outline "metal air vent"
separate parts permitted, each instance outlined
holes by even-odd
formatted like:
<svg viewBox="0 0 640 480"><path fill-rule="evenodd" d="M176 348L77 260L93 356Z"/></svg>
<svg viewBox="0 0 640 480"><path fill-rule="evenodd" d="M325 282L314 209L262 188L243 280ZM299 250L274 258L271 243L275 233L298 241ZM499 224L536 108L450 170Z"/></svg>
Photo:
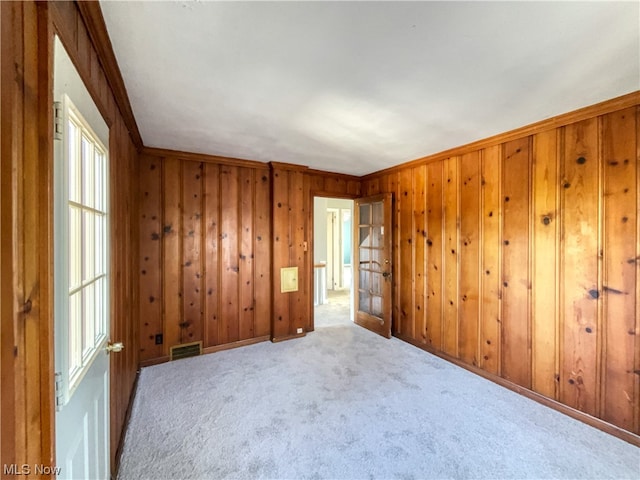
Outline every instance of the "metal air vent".
<svg viewBox="0 0 640 480"><path fill-rule="evenodd" d="M202 341L176 345L170 348L170 361L190 357L197 356L202 354Z"/></svg>

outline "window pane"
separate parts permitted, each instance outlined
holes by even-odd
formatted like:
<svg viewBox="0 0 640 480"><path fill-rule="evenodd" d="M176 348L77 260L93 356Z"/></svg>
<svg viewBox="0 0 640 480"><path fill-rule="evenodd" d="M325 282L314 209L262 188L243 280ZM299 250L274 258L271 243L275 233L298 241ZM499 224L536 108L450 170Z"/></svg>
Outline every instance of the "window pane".
<svg viewBox="0 0 640 480"><path fill-rule="evenodd" d="M69 303L69 372L72 376L74 372L81 368L82 364L82 290L70 296Z"/></svg>
<svg viewBox="0 0 640 480"><path fill-rule="evenodd" d="M382 225L384 222L384 216L383 203L379 202L372 205L373 209L373 221L372 223L376 225Z"/></svg>
<svg viewBox="0 0 640 480"><path fill-rule="evenodd" d="M368 313L371 311L369 303L370 303L370 297L368 292L364 291L360 291L359 294L359 310L363 312Z"/></svg>
<svg viewBox="0 0 640 480"><path fill-rule="evenodd" d="M383 294L382 293L382 274L378 273L371 273L371 293L379 295Z"/></svg>
<svg viewBox="0 0 640 480"><path fill-rule="evenodd" d="M104 156L96 147L95 152L95 183L94 187L95 191L95 208L99 210L104 211L104 190L103 186L104 174Z"/></svg>
<svg viewBox="0 0 640 480"><path fill-rule="evenodd" d="M370 289L370 285L369 281L370 277L370 273L371 272L367 271L360 270L359 275L359 289L366 290L368 291Z"/></svg>
<svg viewBox="0 0 640 480"><path fill-rule="evenodd" d="M100 215L96 215L94 220L95 222L95 250L94 254L95 272L95 276L101 275L106 273L105 268L105 242L104 233L105 217Z"/></svg>
<svg viewBox="0 0 640 480"><path fill-rule="evenodd" d="M359 245L365 247L370 245L370 227L359 227Z"/></svg>
<svg viewBox="0 0 640 480"><path fill-rule="evenodd" d="M91 353L94 347L95 331L95 317L94 313L96 308L94 292L95 284L92 283L84 287L83 291L84 293L83 312L84 316L83 321L83 346L82 351L83 357Z"/></svg>
<svg viewBox="0 0 640 480"><path fill-rule="evenodd" d="M96 345L98 344L106 333L105 323L106 315L106 306L103 304L105 296L105 290L106 280L104 276L95 282L95 328L94 341Z"/></svg>
<svg viewBox="0 0 640 480"><path fill-rule="evenodd" d="M87 281L93 279L95 274L95 261L94 257L95 253L95 218L93 213L85 211L83 215L83 281Z"/></svg>
<svg viewBox="0 0 640 480"><path fill-rule="evenodd" d="M69 289L75 289L81 284L82 250L82 240L81 210L73 206L69 206L69 221L68 246L69 268Z"/></svg>
<svg viewBox="0 0 640 480"><path fill-rule="evenodd" d="M359 224L363 225L367 225L371 223L371 219L370 206L369 204L363 204L359 206Z"/></svg>
<svg viewBox="0 0 640 480"><path fill-rule="evenodd" d="M77 146L78 138L78 130L73 122L69 121L67 126L68 128L68 141L67 145L68 151L68 178L69 200L76 202L81 202L81 167L79 154Z"/></svg>
<svg viewBox="0 0 640 480"><path fill-rule="evenodd" d="M372 229L372 246L377 247L382 247L383 245L383 238L382 227L380 226L374 226Z"/></svg>
<svg viewBox="0 0 640 480"><path fill-rule="evenodd" d="M95 182L94 175L94 169L93 146L92 142L86 137L82 136L81 146L82 160L82 200L83 204L92 207L94 206L94 189L95 191L94 182Z"/></svg>
<svg viewBox="0 0 640 480"><path fill-rule="evenodd" d="M372 296L372 306L371 311L372 315L379 317L382 317L383 313L382 312L382 297L373 295L375 296Z"/></svg>

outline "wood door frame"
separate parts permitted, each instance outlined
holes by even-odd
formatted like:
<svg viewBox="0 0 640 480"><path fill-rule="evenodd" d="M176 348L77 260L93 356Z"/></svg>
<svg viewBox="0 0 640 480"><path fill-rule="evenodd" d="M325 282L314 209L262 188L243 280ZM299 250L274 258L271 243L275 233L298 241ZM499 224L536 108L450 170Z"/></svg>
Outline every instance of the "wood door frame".
<svg viewBox="0 0 640 480"><path fill-rule="evenodd" d="M306 226L307 232L312 232L308 237L308 249L311 255L306 255L305 259L307 272L307 276L304 280L306 284L308 292L314 292L314 239L315 235L314 228L314 201L315 197L349 200L355 201L355 199L360 198L361 195L341 193L329 192L321 190L315 190L311 189L307 198L308 206L307 224ZM310 332L315 330L314 307L314 299L312 294L309 295L307 310L308 308L306 331Z"/></svg>

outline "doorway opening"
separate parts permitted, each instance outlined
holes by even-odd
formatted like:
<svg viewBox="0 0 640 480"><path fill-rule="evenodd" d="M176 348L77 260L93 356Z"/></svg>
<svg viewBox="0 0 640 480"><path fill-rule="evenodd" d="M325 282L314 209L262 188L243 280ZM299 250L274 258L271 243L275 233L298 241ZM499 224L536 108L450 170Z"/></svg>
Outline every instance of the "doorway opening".
<svg viewBox="0 0 640 480"><path fill-rule="evenodd" d="M353 300L353 236L354 200L346 199L322 197L314 197L314 252L314 327L318 328L343 325L349 325L354 321Z"/></svg>

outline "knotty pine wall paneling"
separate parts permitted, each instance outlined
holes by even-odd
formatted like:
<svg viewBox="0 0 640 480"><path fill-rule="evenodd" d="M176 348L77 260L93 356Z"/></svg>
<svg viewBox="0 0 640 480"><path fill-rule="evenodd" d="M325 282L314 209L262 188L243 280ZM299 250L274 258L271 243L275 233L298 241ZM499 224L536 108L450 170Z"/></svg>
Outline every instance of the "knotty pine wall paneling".
<svg viewBox="0 0 640 480"><path fill-rule="evenodd" d="M638 429L634 419L638 412L640 394L639 369L634 369L630 359L635 356L639 360L637 352L640 328L637 292L638 286L638 239L637 229L640 224L638 216L638 162L634 162L640 144L635 133L640 123L633 107L606 115L601 119L602 159L603 179L602 206L603 228L602 241L606 248L602 259L603 305L603 318L608 320L601 326L602 344L602 356L605 360L601 375L601 414L604 419L628 430Z"/></svg>
<svg viewBox="0 0 640 480"><path fill-rule="evenodd" d="M558 181L558 163L559 133L555 128L534 136L532 159L532 190L533 212L532 218L533 238L531 252L533 256L531 277L532 315L531 333L532 339L532 389L550 398L557 398L559 385L556 376L559 367L558 342L558 283L559 259L556 247L559 243L558 201L560 192Z"/></svg>
<svg viewBox="0 0 640 480"><path fill-rule="evenodd" d="M362 192L391 192L395 193L394 224L394 287L393 333L401 338L520 391L530 391L532 396L588 422L640 445L640 365L639 276L640 226L639 209L640 93L635 93L496 137L363 177ZM426 319L419 313L424 308L419 273L426 281ZM425 193L420 189L423 173L425 168ZM420 243L427 240L423 260ZM423 210L426 238L421 231Z"/></svg>
<svg viewBox="0 0 640 480"><path fill-rule="evenodd" d="M262 207L270 205L271 195L271 184L269 178L269 172L265 170L255 171L255 213L254 217L255 239L253 262L255 302L254 307L255 314L254 333L256 338L271 336L271 318L272 314L271 293L272 286L271 279L272 258L271 245L271 209Z"/></svg>
<svg viewBox="0 0 640 480"><path fill-rule="evenodd" d="M170 346L202 340L205 353L271 339L277 341L297 336L312 328L312 279L306 272L311 272L312 224L311 192L332 196L345 196L353 198L359 194L360 184L356 177L311 170L304 167L274 163L270 165L252 161L148 148L140 155L139 196L139 272L140 298L138 314L140 333L139 352L142 366L169 360ZM299 291L280 294L280 267L297 266L299 270Z"/></svg>
<svg viewBox="0 0 640 480"><path fill-rule="evenodd" d="M459 229L460 225L458 175L459 156L454 156L447 159L444 166L444 180L443 184L444 196L443 214L444 218L444 287L444 293L445 303L443 307L444 312L443 335L443 351L454 357L458 356L459 321L458 296L460 259L459 250Z"/></svg>
<svg viewBox="0 0 640 480"><path fill-rule="evenodd" d="M479 366L484 370L495 375L501 375L501 366L500 345L502 322L502 297L501 293L502 281L502 249L498 247L502 242L501 202L502 154L503 149L501 145L484 148L480 152L481 168L482 174L481 183L481 196L480 200L482 207L481 233L478 238L478 242L482 257L480 276L481 315L479 358Z"/></svg>
<svg viewBox="0 0 640 480"><path fill-rule="evenodd" d="M205 352L267 340L270 332L271 292L269 231L270 225L270 191L268 166L261 163L146 148L140 159L139 217L140 227L139 279L141 292L139 319L141 333L139 347L141 362L146 365L168 360L171 346L201 341Z"/></svg>
<svg viewBox="0 0 640 480"><path fill-rule="evenodd" d="M53 70L53 38L48 6L27 2L1 2L0 7L0 127L0 226L0 283L1 287L0 364L2 387L0 394L0 457L4 464L54 464L53 345L52 296L52 202L50 186L52 182L51 106L53 91L51 77Z"/></svg>
<svg viewBox="0 0 640 480"><path fill-rule="evenodd" d="M411 336L415 333L414 323L408 320L416 317L413 311L414 297L413 271L415 248L415 244L418 240L418 236L413 233L413 221L414 213L411 208L413 200L412 177L413 169L405 169L400 172L398 177L399 199L399 204L405 204L409 207L399 211L398 218L399 226L397 234L399 238L399 250L407 253L401 256L398 266L397 281L406 287L399 290L399 303L398 307L399 315L396 320L396 331L400 334Z"/></svg>
<svg viewBox="0 0 640 480"><path fill-rule="evenodd" d="M271 171L273 199L271 203L273 207L272 212L273 224L271 241L273 252L272 285L273 283L272 303L273 307L271 332L273 339L288 338L294 335L290 319L290 304L289 297L291 293L280 293L280 268L293 266L290 262L291 239L290 210L289 202L290 176L288 170L280 169Z"/></svg>
<svg viewBox="0 0 640 480"><path fill-rule="evenodd" d="M427 224L426 230L427 236L426 264L427 292L429 298L427 306L426 329L426 340L425 344L438 351L442 351L443 331L443 322L444 294L443 282L444 270L444 242L443 230L444 224L443 203L443 161L426 165L427 171L428 193L426 200Z"/></svg>
<svg viewBox="0 0 640 480"><path fill-rule="evenodd" d="M563 127L564 147L561 162L561 274L566 281L562 284L561 307L562 322L561 341L560 400L567 405L594 416L598 415L599 378L601 365L599 354L601 331L599 323L599 305L602 290L599 275L600 265L600 225L602 220L599 205L601 195L600 186L600 159L598 143L598 118L591 118Z"/></svg>
<svg viewBox="0 0 640 480"><path fill-rule="evenodd" d="M220 195L219 182L220 168L218 164L204 163L203 198L203 223L204 227L203 234L204 239L203 254L205 261L203 275L204 282L203 327L202 339L204 345L219 345L219 330L220 321L218 313L218 305L221 297L218 270L220 269L219 250L220 224ZM158 358L162 356L162 350L149 356L148 358ZM158 331L162 331L162 327Z"/></svg>
<svg viewBox="0 0 640 480"><path fill-rule="evenodd" d="M426 235L426 191L427 187L426 170L426 166L422 165L415 168L413 172L413 192L412 197L413 205L412 209L413 213L413 228L417 239L413 245L414 250L413 259L413 300L414 314L416 319L414 337L419 336L424 342L426 339L426 317L428 297L426 294L426 284L425 251L427 247Z"/></svg>
<svg viewBox="0 0 640 480"><path fill-rule="evenodd" d="M530 160L529 137L504 143L502 190L502 315L501 371L504 378L527 388L531 386L531 358L529 311L529 294L530 290L529 269L529 206Z"/></svg>
<svg viewBox="0 0 640 480"><path fill-rule="evenodd" d="M139 343L147 345L144 354L155 358L163 355L163 344L155 344L155 335L163 330L162 322L163 314L164 297L162 268L163 256L163 243L161 239L165 233L163 225L163 171L162 164L159 159L150 159L146 161L141 158L139 162L140 166L139 185L139 214L140 218L139 227L140 246L139 257L140 264L139 277L139 325L140 339ZM141 361L144 353L140 351Z"/></svg>
<svg viewBox="0 0 640 480"><path fill-rule="evenodd" d="M239 271L240 267L239 256L241 233L239 229L239 206L238 195L241 190L238 168L234 166L222 166L220 172L221 218L220 248L221 254L220 283L221 293L219 337L220 343L226 344L239 341L240 324L243 319L240 314L241 310L239 302L241 285Z"/></svg>
<svg viewBox="0 0 640 480"><path fill-rule="evenodd" d="M480 169L479 152L471 152L460 157L460 171L463 176L460 180L460 212L464 212L460 217L460 282L459 303L459 324L458 349L460 358L466 363L478 366L479 316L479 301L480 291L479 286L480 266L479 236L480 208Z"/></svg>
<svg viewBox="0 0 640 480"><path fill-rule="evenodd" d="M273 255L273 314L272 341L284 340L306 334L310 302L309 291L309 282L305 281L309 264L307 260L311 255L307 238L312 233L308 231L308 218L305 210L308 206L304 190L304 168L283 164L272 163L271 175L273 190L272 215L273 223L272 241ZM294 292L281 292L280 285L281 267L298 267L298 290Z"/></svg>

